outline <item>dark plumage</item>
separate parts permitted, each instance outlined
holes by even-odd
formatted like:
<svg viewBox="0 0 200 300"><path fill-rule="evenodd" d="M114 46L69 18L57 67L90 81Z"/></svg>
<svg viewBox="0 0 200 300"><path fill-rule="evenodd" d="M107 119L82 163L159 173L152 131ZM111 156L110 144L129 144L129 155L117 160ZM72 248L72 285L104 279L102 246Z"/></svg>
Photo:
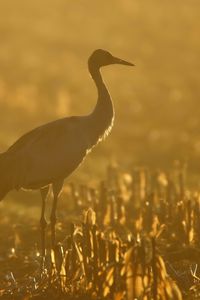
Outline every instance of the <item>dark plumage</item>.
<svg viewBox="0 0 200 300"><path fill-rule="evenodd" d="M55 239L55 225L56 219L55 214L58 195L62 187L64 179L75 170L82 161L91 148L109 132L112 126L114 117L114 111L111 98L100 73L100 67L112 64L120 64L132 66L132 64L112 56L109 52L100 49L95 51L90 57L88 61L88 67L91 75L96 84L98 92L98 98L97 103L92 113L85 116L76 116L60 119L37 128L27 133L20 138L5 152L0 155L0 201L11 189L41 189L43 202L41 221L43 232L46 224L44 217L45 205L45 200L48 190L49 185L53 185L54 200L51 217L52 231L52 245L54 245Z"/></svg>

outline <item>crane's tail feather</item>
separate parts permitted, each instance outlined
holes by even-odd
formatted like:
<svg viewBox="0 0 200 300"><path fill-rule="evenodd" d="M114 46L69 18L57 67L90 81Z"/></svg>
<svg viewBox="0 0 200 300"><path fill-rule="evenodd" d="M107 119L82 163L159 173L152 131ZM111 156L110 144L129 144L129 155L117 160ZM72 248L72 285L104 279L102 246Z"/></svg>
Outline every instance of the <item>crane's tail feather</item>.
<svg viewBox="0 0 200 300"><path fill-rule="evenodd" d="M0 201L5 197L8 192L12 189L11 177L10 173L11 174L10 170L9 161L6 156L5 153L1 153L0 156Z"/></svg>

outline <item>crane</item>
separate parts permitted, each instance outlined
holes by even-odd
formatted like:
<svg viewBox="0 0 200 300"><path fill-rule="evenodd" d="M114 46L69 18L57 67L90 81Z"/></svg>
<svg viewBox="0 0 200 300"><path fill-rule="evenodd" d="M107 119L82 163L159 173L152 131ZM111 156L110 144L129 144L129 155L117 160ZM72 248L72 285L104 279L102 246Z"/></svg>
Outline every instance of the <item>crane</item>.
<svg viewBox="0 0 200 300"><path fill-rule="evenodd" d="M70 175L80 164L91 149L109 133L113 125L114 115L114 110L111 97L103 80L100 71L101 67L114 64L118 64L130 66L134 66L134 64L115 57L107 51L100 49L94 51L88 60L88 68L92 78L96 84L98 95L97 102L93 110L90 114L83 116L75 116L59 119L36 128L19 138L14 144L9 147L7 151L0 154L0 200L2 200L9 191L15 189L17 190L22 189L39 189L41 193L42 205L40 221L41 229L42 257L45 257L45 231L47 224L45 217L45 207L47 195L50 187L52 185L53 197L53 203L50 217L51 229L51 240L52 248L55 248L55 238L56 210L58 198L63 186L64 179Z"/></svg>

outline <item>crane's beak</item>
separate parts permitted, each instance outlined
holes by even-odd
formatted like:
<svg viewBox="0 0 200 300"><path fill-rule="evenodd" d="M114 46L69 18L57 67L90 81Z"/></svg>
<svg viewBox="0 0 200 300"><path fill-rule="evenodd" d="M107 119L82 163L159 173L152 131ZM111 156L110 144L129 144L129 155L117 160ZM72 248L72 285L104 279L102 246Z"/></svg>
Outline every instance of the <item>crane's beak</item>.
<svg viewBox="0 0 200 300"><path fill-rule="evenodd" d="M120 59L116 57L113 57L113 64L120 64L130 66L135 66L135 65L131 63L124 60Z"/></svg>

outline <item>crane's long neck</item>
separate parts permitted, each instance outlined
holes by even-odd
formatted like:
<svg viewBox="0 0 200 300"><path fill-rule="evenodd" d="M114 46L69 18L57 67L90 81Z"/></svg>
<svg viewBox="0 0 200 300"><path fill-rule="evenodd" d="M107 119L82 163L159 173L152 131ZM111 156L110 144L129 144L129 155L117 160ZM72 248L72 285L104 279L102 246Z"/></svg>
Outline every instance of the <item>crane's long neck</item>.
<svg viewBox="0 0 200 300"><path fill-rule="evenodd" d="M92 64L89 64L88 67L89 67L89 71L96 85L98 93L98 97L96 105L93 111L90 116L91 124L91 131L94 139L96 139L95 143L109 132L112 126L114 118L114 110L112 100L107 88L102 78L99 68Z"/></svg>

